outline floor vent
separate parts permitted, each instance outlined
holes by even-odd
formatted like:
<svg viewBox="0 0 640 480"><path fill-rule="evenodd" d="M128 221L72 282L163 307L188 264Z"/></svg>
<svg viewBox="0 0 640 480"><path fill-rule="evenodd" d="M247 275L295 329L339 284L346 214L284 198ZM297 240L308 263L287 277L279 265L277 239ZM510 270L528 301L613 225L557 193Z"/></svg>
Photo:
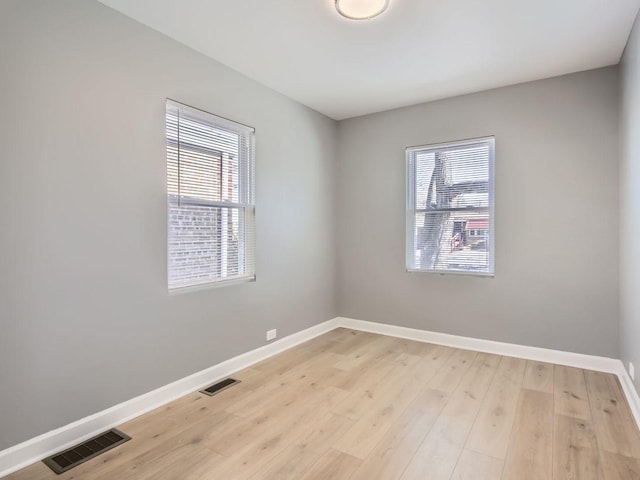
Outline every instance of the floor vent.
<svg viewBox="0 0 640 480"><path fill-rule="evenodd" d="M44 463L56 473L60 474L105 452L131 439L132 438L115 429L110 430L57 454L43 460Z"/></svg>
<svg viewBox="0 0 640 480"><path fill-rule="evenodd" d="M228 378L221 381L200 391L207 395L212 396L240 382L240 381L232 378Z"/></svg>

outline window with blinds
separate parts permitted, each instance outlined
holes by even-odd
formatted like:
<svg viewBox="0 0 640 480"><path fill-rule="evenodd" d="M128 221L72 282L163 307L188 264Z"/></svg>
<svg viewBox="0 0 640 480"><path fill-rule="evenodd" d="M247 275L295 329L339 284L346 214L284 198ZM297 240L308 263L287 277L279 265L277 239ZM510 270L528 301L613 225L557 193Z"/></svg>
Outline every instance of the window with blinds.
<svg viewBox="0 0 640 480"><path fill-rule="evenodd" d="M168 288L173 290L197 286L255 279L254 254L254 129L168 100L166 106L166 132L168 195Z"/></svg>
<svg viewBox="0 0 640 480"><path fill-rule="evenodd" d="M407 208L406 263L408 271L425 271L445 273L463 273L490 276L494 275L494 137L436 145L406 148L407 183Z"/></svg>

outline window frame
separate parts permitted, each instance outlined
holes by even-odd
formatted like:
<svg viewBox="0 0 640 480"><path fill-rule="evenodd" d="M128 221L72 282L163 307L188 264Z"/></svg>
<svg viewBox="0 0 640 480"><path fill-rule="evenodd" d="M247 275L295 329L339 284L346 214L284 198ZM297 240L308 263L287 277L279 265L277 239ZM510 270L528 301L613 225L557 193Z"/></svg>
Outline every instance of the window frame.
<svg viewBox="0 0 640 480"><path fill-rule="evenodd" d="M491 278L495 277L495 136L485 136L476 138L405 147L406 212L405 231L405 270L410 273L422 273L444 275L458 275ZM488 207L464 207L444 209L422 209L416 208L416 202L417 192L415 156L417 152L428 150L442 151L451 150L457 150L465 146L476 145L486 143L489 148L488 171ZM487 271L472 270L421 268L414 267L416 251L416 214L441 211L480 211L488 211L489 226L486 236L481 238L486 238L489 257Z"/></svg>
<svg viewBox="0 0 640 480"><path fill-rule="evenodd" d="M238 201L217 201L171 193L169 189L169 140L167 119L165 120L165 165L167 176L166 200L167 204L167 286L169 294L196 291L256 281L255 263L255 128L167 98L165 103L166 119L170 109L176 109L180 112L188 112L191 121L201 121L203 125L216 129L233 132L240 136L245 136L247 152L245 156L238 152ZM242 275L223 277L173 286L170 283L170 271L171 209L178 199L177 204L198 207L210 207L223 209L236 210L244 221L240 221L239 226L238 255L242 260L245 270ZM199 146L191 144L190 150L199 149L204 153L211 156L219 155L222 161L225 154L213 148ZM224 263L223 255L217 251L218 262ZM249 263L244 262L246 257L252 258Z"/></svg>

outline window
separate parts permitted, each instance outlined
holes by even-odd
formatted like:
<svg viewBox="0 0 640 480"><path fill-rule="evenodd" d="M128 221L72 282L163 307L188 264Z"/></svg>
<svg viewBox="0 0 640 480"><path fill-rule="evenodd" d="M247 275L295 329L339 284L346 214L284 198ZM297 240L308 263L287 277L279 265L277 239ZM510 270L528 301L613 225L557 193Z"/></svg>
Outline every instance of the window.
<svg viewBox="0 0 640 480"><path fill-rule="evenodd" d="M166 107L166 131L168 196L168 288L174 290L189 287L255 279L254 256L254 129L168 100Z"/></svg>
<svg viewBox="0 0 640 480"><path fill-rule="evenodd" d="M494 194L494 137L429 146L411 147L406 150L407 188L406 266L409 271L464 273L492 276L494 272L494 221L493 216Z"/></svg>

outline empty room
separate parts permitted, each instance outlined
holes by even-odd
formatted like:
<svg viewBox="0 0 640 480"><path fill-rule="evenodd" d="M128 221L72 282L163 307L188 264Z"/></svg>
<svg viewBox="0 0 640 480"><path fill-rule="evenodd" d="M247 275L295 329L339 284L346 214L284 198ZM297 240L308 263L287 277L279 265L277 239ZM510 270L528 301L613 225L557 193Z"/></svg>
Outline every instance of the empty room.
<svg viewBox="0 0 640 480"><path fill-rule="evenodd" d="M640 0L125 0L0 0L0 198L5 206L0 241L0 478L7 480L640 480L640 245Z"/></svg>

